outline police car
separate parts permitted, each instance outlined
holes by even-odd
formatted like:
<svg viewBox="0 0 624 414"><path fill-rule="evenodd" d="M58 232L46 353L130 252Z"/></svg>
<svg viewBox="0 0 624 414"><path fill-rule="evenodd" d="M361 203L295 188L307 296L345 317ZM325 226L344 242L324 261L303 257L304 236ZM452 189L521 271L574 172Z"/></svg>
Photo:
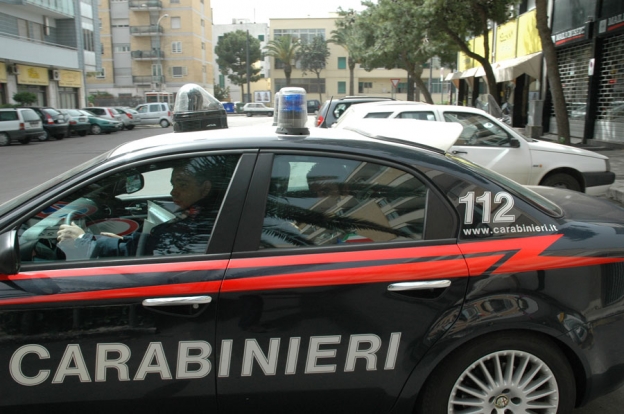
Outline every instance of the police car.
<svg viewBox="0 0 624 414"><path fill-rule="evenodd" d="M226 129L167 134L122 145L0 206L0 411L147 411L264 412L451 413L468 411L522 413L565 413L619 387L623 382L621 342L624 319L624 210L602 199L563 189L540 187L527 188L461 158L415 142L434 134L449 147L461 132L460 125L414 121L410 132L393 130L385 122L358 125L359 130L305 129L306 98L281 91L279 127ZM194 178L185 185L200 188L212 205L185 202L179 181L182 166L193 165ZM65 239L63 235L80 227L80 236ZM167 234L150 246L150 236Z"/></svg>

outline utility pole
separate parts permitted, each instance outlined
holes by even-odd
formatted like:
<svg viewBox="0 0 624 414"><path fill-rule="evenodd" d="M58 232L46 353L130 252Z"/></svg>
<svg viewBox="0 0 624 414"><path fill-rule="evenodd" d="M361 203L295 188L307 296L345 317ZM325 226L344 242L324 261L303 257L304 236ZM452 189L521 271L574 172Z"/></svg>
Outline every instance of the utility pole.
<svg viewBox="0 0 624 414"><path fill-rule="evenodd" d="M157 94L157 102L161 102L162 83L163 85L164 76L161 64L162 41L161 36L160 27L160 23L162 19L170 16L167 14L163 14L158 20L156 25L156 29L158 32L158 45L159 47L157 51L157 65L159 73L159 83L158 81L159 86Z"/></svg>
<svg viewBox="0 0 624 414"><path fill-rule="evenodd" d="M250 61L249 42L249 30L247 30L246 45L246 54L247 76L247 93L248 97L247 102L251 102L250 85L251 69L249 59Z"/></svg>

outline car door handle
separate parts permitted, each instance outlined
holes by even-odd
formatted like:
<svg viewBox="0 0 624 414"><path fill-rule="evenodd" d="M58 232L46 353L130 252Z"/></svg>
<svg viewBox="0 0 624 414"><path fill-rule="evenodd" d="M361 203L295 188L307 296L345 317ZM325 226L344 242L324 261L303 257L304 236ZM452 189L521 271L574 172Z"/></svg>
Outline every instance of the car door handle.
<svg viewBox="0 0 624 414"><path fill-rule="evenodd" d="M455 150L451 152L454 154L466 154L469 152L465 151L461 151Z"/></svg>
<svg viewBox="0 0 624 414"><path fill-rule="evenodd" d="M393 292L402 291L420 290L429 289L433 289L446 288L451 285L451 280L436 280L434 281L406 282L395 283L388 286L388 290Z"/></svg>
<svg viewBox="0 0 624 414"><path fill-rule="evenodd" d="M166 306L172 306L195 305L206 304L211 303L212 299L210 296L193 296L189 297L179 297L161 298L147 299L143 300L142 304L147 307Z"/></svg>

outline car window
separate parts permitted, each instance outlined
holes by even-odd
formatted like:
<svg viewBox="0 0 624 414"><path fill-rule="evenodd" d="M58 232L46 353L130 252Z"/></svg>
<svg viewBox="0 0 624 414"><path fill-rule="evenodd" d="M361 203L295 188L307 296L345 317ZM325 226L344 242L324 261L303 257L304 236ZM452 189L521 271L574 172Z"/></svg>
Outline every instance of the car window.
<svg viewBox="0 0 624 414"><path fill-rule="evenodd" d="M340 103L336 105L334 109L333 114L336 119L340 118L345 111L349 108L350 104L344 103Z"/></svg>
<svg viewBox="0 0 624 414"><path fill-rule="evenodd" d="M363 118L387 118L392 114L391 110L390 112L373 112L366 114L367 115Z"/></svg>
<svg viewBox="0 0 624 414"><path fill-rule="evenodd" d="M433 112L419 111L415 112L405 111L407 112L402 112L397 115L396 118L407 119L414 119L428 121L436 121L435 116Z"/></svg>
<svg viewBox="0 0 624 414"><path fill-rule="evenodd" d="M13 121L18 120L18 116L17 112L13 110L14 111L0 111L0 121Z"/></svg>
<svg viewBox="0 0 624 414"><path fill-rule="evenodd" d="M265 212L260 248L280 248L310 246L324 246L346 243L389 242L403 240L423 239L425 208L429 191L420 179L406 172L390 167L368 162L337 158L294 155L277 155L274 161L270 187Z"/></svg>
<svg viewBox="0 0 624 414"><path fill-rule="evenodd" d="M491 119L479 114L456 112L444 112L444 118L446 122L459 122L464 128L455 145L478 146L511 147L511 137L503 128L496 124Z"/></svg>
<svg viewBox="0 0 624 414"><path fill-rule="evenodd" d="M161 106L158 104L151 104L149 109L151 113L152 112L157 112L161 111Z"/></svg>
<svg viewBox="0 0 624 414"><path fill-rule="evenodd" d="M22 224L19 229L19 244L23 262L112 259L122 257L199 254L205 252L213 226L238 159L235 155L220 155L184 159L150 164L113 173L49 204Z"/></svg>
<svg viewBox="0 0 624 414"><path fill-rule="evenodd" d="M46 108L47 109L43 109L43 111L51 116L56 116L60 115L60 113L54 109Z"/></svg>
<svg viewBox="0 0 624 414"><path fill-rule="evenodd" d="M24 110L22 111L21 112L23 117L25 121L38 121L40 120L39 117L34 111L30 110Z"/></svg>

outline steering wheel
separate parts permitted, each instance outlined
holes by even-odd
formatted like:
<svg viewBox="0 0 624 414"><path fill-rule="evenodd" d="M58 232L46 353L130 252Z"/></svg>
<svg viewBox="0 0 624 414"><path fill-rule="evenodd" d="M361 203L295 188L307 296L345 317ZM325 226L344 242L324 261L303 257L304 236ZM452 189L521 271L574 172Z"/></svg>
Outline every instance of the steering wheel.
<svg viewBox="0 0 624 414"><path fill-rule="evenodd" d="M73 216L76 214L76 210L70 210L72 211L68 212L65 218L65 224L70 225L71 225Z"/></svg>

